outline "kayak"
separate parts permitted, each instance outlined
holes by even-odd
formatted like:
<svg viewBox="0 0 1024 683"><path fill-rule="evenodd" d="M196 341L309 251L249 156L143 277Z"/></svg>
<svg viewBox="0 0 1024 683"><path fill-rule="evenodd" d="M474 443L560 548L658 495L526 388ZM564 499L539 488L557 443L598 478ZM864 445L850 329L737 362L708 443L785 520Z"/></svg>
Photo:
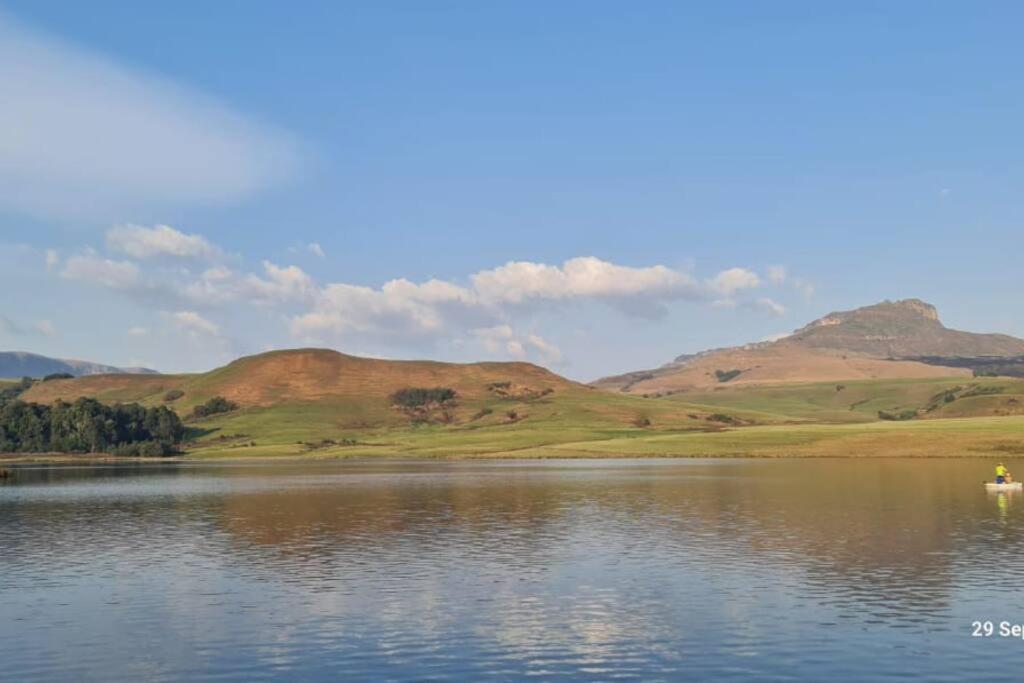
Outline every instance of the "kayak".
<svg viewBox="0 0 1024 683"><path fill-rule="evenodd" d="M988 491L1020 491L1024 487L1024 483L1020 482L1004 483L1001 484L993 482L988 482L984 484Z"/></svg>

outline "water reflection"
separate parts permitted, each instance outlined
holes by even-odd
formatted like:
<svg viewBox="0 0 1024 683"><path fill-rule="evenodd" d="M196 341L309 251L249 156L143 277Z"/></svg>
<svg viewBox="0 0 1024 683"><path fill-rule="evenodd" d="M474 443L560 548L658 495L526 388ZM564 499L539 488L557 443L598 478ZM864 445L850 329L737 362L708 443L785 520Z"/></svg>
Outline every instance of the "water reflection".
<svg viewBox="0 0 1024 683"><path fill-rule="evenodd" d="M495 677L676 679L681 676L741 680L916 673L938 680L978 675L978 659L1000 645L964 637L969 620L1019 612L1022 600L1007 588L1020 580L1020 507L1009 496L988 496L979 485L978 461L810 460L496 463L360 463L288 466L151 466L85 469L23 469L13 485L0 489L0 586L5 608L0 624L0 653L21 678L218 676L243 680L264 677L402 679ZM131 647L133 662L123 661L113 643ZM995 679L1012 677L992 666Z"/></svg>

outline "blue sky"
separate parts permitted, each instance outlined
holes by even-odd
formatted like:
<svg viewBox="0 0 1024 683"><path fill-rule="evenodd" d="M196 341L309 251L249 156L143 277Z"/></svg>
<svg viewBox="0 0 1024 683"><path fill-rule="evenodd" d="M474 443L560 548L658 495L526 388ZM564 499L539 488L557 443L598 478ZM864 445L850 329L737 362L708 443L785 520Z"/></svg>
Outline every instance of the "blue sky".
<svg viewBox="0 0 1024 683"><path fill-rule="evenodd" d="M7 295L0 304L0 347L168 370L201 370L262 349L315 345L366 355L467 360L524 358L580 379L661 364L680 353L768 338L832 311L910 295L933 302L949 326L1024 335L1019 244L1024 58L1017 35L1024 11L1018 3L637 3L307 2L293 8L279 3L75 3L37 0L0 4L0 164L0 277Z"/></svg>

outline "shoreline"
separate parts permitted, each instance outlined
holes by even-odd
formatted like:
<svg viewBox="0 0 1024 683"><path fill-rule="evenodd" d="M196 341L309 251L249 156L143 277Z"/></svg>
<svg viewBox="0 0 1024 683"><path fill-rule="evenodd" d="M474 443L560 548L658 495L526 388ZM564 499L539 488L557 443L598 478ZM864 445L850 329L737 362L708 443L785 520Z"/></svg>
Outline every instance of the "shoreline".
<svg viewBox="0 0 1024 683"><path fill-rule="evenodd" d="M520 453L510 452L467 454L463 453L448 455L434 454L400 453L373 455L364 454L278 455L225 455L146 457L85 454L0 454L0 469L8 465L103 465L135 463L155 465L166 464L277 463L281 464L310 462L355 461L365 462L378 461L408 462L413 461L503 461L556 460L592 461L615 460L713 460L852 459L946 460L953 459L975 460L996 459L1013 459L1015 455L996 451L991 452L914 454L902 453L861 453L844 455L831 453L692 453L688 454L666 453L605 453L555 452Z"/></svg>

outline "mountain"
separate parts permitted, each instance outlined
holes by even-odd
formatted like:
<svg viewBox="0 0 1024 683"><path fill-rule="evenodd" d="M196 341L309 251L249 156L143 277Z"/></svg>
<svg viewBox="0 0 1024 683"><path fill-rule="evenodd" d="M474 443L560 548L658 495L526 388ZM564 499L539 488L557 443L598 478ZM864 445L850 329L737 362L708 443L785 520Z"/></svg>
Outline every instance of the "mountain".
<svg viewBox="0 0 1024 683"><path fill-rule="evenodd" d="M54 374L70 374L76 376L104 374L156 374L155 370L144 368L121 368L86 361L52 358L25 352L0 352L0 377L7 378L16 378L27 377L39 378Z"/></svg>
<svg viewBox="0 0 1024 683"><path fill-rule="evenodd" d="M43 403L89 397L108 403L137 402L147 405L168 405L184 418L195 436L189 448L221 451L245 447L239 454L286 455L306 453L324 443L345 454L355 452L395 453L414 448L421 453L444 455L517 450L576 440L611 438L621 432L669 430L675 432L720 430L724 424L743 424L744 418L680 403L607 393L567 379L538 366L521 362L453 363L362 358L324 349L299 349L270 352L242 358L207 373L172 375L97 375L38 383L20 395L23 400ZM238 405L237 410L195 420L192 409L218 395ZM429 397L423 402L401 400L404 389ZM429 398L444 393L417 390L451 389L450 400Z"/></svg>
<svg viewBox="0 0 1024 683"><path fill-rule="evenodd" d="M935 307L918 299L909 299L895 302L887 301L850 311L833 312L796 331L784 343L810 348L838 350L854 353L861 353L878 358L910 358L931 357L945 358L968 357L1007 357L1024 355L1024 340L1001 334L981 334L948 329L941 322Z"/></svg>
<svg viewBox="0 0 1024 683"><path fill-rule="evenodd" d="M917 298L898 301L887 301L849 311L831 312L775 342L763 342L681 356L661 368L600 379L593 384L599 388L630 393L660 393L725 385L848 380L970 376L976 373L1024 376L1024 340L1001 334L980 334L949 329L942 324L935 307Z"/></svg>

